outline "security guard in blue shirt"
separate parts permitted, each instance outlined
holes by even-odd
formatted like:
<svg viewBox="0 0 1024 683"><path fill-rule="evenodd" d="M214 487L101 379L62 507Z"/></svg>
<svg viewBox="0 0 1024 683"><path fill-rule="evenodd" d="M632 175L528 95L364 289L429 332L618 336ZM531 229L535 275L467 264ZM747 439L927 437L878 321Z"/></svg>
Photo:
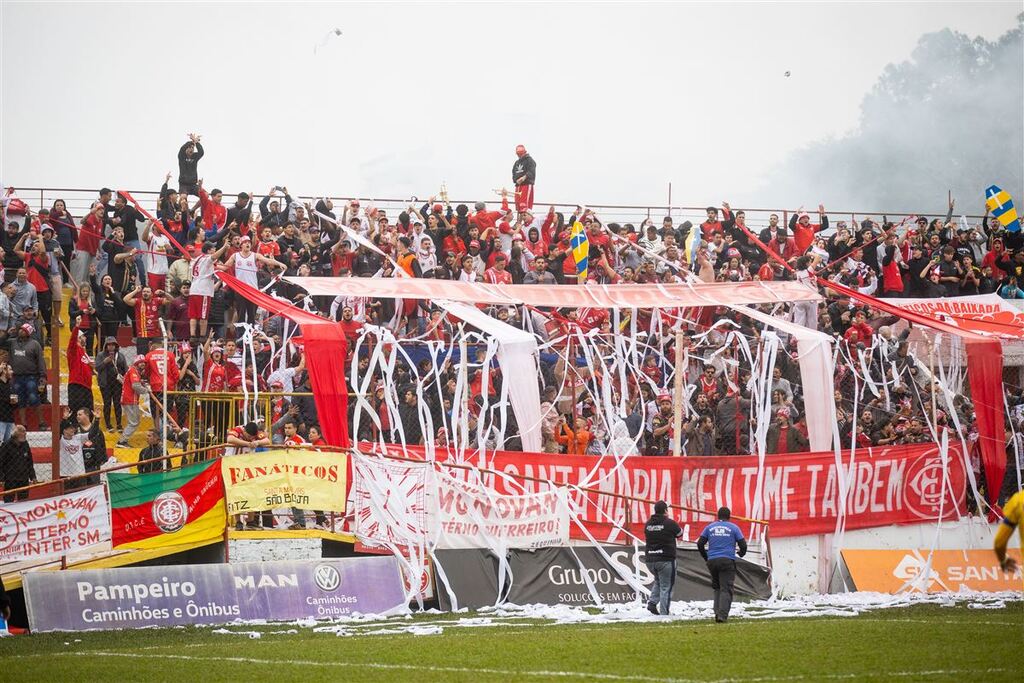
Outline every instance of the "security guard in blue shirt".
<svg viewBox="0 0 1024 683"><path fill-rule="evenodd" d="M737 545L739 557L745 556L747 549L747 543L739 527L730 521L731 513L729 507L721 507L717 514L718 520L708 525L701 534L697 543L698 550L706 561L710 571L714 596L714 610L716 623L726 623L731 607L736 569Z"/></svg>

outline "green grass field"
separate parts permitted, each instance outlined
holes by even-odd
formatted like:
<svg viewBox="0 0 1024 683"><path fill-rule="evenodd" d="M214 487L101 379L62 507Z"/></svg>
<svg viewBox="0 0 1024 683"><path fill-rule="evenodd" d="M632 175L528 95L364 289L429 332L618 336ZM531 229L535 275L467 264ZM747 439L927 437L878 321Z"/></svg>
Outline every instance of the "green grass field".
<svg viewBox="0 0 1024 683"><path fill-rule="evenodd" d="M349 637L292 626L231 627L232 634L217 634L210 628L49 634L0 639L0 680L37 681L298 681L343 680L376 681L417 680L470 682L556 679L590 681L730 681L741 682L854 680L947 681L1021 681L1020 659L1024 646L1024 603L1016 602L998 610L926 605L873 611L852 617L737 619L721 625L706 621L558 625L530 620L471 628L455 625L451 615L425 615L347 627ZM364 633L411 625L434 634ZM245 634L252 630L261 633L259 640Z"/></svg>

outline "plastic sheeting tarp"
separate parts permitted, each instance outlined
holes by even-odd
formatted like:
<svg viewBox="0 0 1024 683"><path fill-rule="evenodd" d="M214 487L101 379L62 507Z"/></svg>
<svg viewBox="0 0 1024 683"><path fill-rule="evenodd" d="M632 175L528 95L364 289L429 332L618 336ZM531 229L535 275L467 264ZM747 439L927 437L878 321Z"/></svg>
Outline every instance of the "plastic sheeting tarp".
<svg viewBox="0 0 1024 683"><path fill-rule="evenodd" d="M471 306L456 302L435 299L437 305L497 340L498 344L497 357L503 380L508 386L508 394L519 428L524 451L538 452L542 450L541 411L538 378L540 373L537 358L537 339L531 334L500 321Z"/></svg>
<svg viewBox="0 0 1024 683"><path fill-rule="evenodd" d="M823 297L813 288L795 281L762 281L730 283L590 285L501 285L420 278L284 277L286 281L303 288L311 295L332 296L340 295L371 298L442 299L461 303L548 306L558 307L643 308L819 301Z"/></svg>

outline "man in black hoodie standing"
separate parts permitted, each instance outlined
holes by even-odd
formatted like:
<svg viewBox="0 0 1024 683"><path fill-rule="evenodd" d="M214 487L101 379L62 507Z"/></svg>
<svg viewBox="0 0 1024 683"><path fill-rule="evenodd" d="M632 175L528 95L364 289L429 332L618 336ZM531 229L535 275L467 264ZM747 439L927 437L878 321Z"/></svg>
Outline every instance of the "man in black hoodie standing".
<svg viewBox="0 0 1024 683"><path fill-rule="evenodd" d="M533 208L534 196L534 188L536 172L536 162L527 152L523 145L518 145L516 149L517 159L514 164L512 172L513 181L516 187L515 192L515 204L517 212L520 213Z"/></svg>
<svg viewBox="0 0 1024 683"><path fill-rule="evenodd" d="M676 522L667 516L668 507L665 501L657 501L654 506L654 512L645 525L645 563L655 579L646 605L650 613L665 615L669 614L670 601L676 573L676 540L682 536L682 529Z"/></svg>
<svg viewBox="0 0 1024 683"><path fill-rule="evenodd" d="M199 196L197 164L204 154L199 135L190 132L188 142L182 145L178 153L179 175L178 179L179 185L179 193L189 194Z"/></svg>

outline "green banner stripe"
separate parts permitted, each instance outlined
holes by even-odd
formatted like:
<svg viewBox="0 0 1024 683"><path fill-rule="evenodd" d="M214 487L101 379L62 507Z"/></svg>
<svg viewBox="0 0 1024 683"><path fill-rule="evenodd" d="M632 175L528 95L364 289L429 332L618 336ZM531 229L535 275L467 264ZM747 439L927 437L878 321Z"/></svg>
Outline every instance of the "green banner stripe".
<svg viewBox="0 0 1024 683"><path fill-rule="evenodd" d="M156 496L165 491L177 490L211 466L219 466L219 461L210 463L199 463L166 472L156 472L143 474L121 473L117 472L108 474L111 507L116 508L133 506L152 501Z"/></svg>

